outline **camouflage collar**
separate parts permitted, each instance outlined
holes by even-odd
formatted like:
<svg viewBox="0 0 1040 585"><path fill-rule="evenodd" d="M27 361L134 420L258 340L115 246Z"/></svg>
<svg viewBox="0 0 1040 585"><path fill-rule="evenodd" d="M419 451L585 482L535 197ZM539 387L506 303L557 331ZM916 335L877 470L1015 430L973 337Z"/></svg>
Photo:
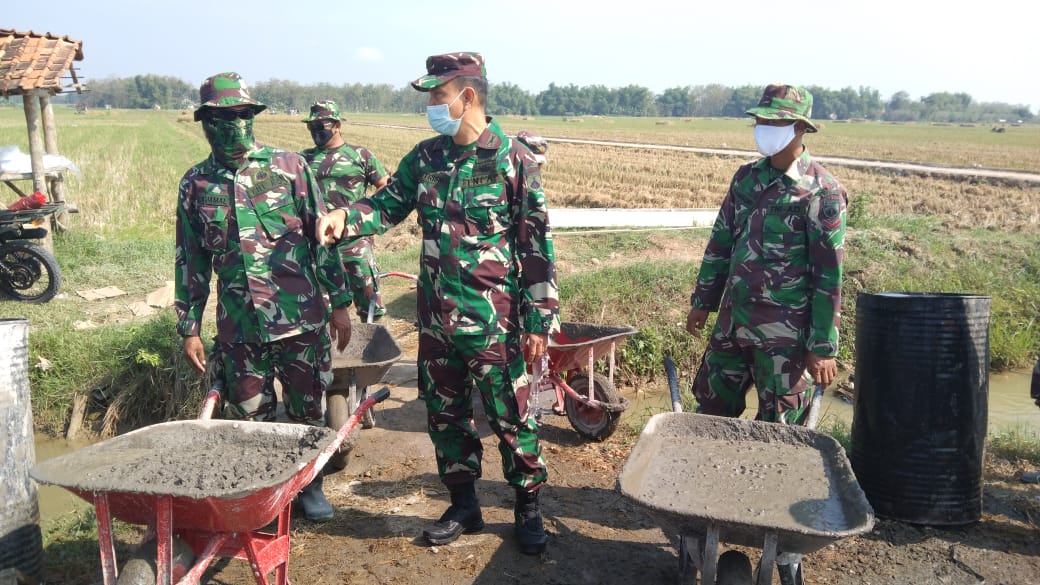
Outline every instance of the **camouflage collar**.
<svg viewBox="0 0 1040 585"><path fill-rule="evenodd" d="M806 170L812 165L812 158L807 147L803 147L802 152L782 174L786 176L795 184L799 183ZM753 162L753 167L761 171L768 171L771 165L770 157L763 157Z"/></svg>
<svg viewBox="0 0 1040 585"><path fill-rule="evenodd" d="M485 118L488 124L476 141L476 147L482 149L487 149L496 150L500 149L504 142L504 136L498 122L489 116Z"/></svg>

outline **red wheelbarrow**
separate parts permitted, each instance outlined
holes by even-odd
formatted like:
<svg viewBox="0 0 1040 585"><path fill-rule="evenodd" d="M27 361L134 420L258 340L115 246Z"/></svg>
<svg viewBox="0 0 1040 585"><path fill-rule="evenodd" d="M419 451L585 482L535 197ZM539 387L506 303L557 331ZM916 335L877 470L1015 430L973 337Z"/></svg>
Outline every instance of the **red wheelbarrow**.
<svg viewBox="0 0 1040 585"><path fill-rule="evenodd" d="M628 401L617 393L614 385L615 351L626 337L638 332L632 327L618 327L587 323L563 322L559 331L550 336L546 360L534 366L532 386L535 390L528 397L529 410L537 417L554 411L538 408L538 395L546 391L555 391L557 404L564 404L569 423L581 436L593 440L604 440L615 431L622 412L628 407ZM608 359L608 370L605 375L594 371L595 362L604 358Z"/></svg>
<svg viewBox="0 0 1040 585"><path fill-rule="evenodd" d="M277 585L288 585L289 535L291 503L296 494L316 476L369 409L389 396L389 389L385 387L364 400L340 429L280 423L215 420L176 421L149 426L37 464L29 473L39 483L62 486L95 506L104 585L137 581L119 578L110 517L149 527L146 541L154 534L156 546L154 582L159 585L196 584L215 558L248 559L257 584L266 585L273 570ZM260 530L277 519L276 533Z"/></svg>

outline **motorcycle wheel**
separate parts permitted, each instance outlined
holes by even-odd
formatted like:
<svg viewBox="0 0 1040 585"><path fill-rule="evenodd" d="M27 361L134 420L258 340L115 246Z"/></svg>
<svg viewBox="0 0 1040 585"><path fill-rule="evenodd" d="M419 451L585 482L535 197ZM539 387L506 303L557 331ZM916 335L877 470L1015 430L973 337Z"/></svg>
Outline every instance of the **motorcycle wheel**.
<svg viewBox="0 0 1040 585"><path fill-rule="evenodd" d="M8 242L0 246L0 293L11 299L33 303L45 303L55 296L61 285L61 273L56 261L50 253L40 246L32 242L17 240Z"/></svg>

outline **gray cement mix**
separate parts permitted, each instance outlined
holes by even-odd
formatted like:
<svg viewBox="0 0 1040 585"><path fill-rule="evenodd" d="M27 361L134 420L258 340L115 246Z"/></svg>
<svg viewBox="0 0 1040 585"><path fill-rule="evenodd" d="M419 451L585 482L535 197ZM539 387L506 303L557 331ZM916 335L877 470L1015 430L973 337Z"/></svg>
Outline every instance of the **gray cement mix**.
<svg viewBox="0 0 1040 585"><path fill-rule="evenodd" d="M818 450L806 446L672 437L658 441L656 451L647 463L647 469L655 472L645 474L640 486L642 499L658 503L661 507L685 516L712 517L721 521L730 520L792 530L840 531L848 527L842 503L831 490L828 469Z"/></svg>
<svg viewBox="0 0 1040 585"><path fill-rule="evenodd" d="M851 530L869 529L872 522L871 513L839 445L803 428L684 413L668 413L654 416L644 430L619 478L619 486L625 495L651 508L679 518L701 519L719 524L734 523L805 534L837 534Z"/></svg>
<svg viewBox="0 0 1040 585"><path fill-rule="evenodd" d="M315 458L335 439L335 432L329 428L290 424L222 421L180 421L146 427L38 464L31 472L36 481L87 491L162 494L196 499L237 495L284 483Z"/></svg>

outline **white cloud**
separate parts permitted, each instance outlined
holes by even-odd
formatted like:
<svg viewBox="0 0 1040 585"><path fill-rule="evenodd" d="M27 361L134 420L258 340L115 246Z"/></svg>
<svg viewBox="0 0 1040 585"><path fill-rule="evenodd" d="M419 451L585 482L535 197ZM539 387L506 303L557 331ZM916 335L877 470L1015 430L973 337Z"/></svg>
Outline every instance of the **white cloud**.
<svg viewBox="0 0 1040 585"><path fill-rule="evenodd" d="M379 49L372 47L360 47L354 50L354 58L356 61L372 63L383 61L383 54Z"/></svg>

